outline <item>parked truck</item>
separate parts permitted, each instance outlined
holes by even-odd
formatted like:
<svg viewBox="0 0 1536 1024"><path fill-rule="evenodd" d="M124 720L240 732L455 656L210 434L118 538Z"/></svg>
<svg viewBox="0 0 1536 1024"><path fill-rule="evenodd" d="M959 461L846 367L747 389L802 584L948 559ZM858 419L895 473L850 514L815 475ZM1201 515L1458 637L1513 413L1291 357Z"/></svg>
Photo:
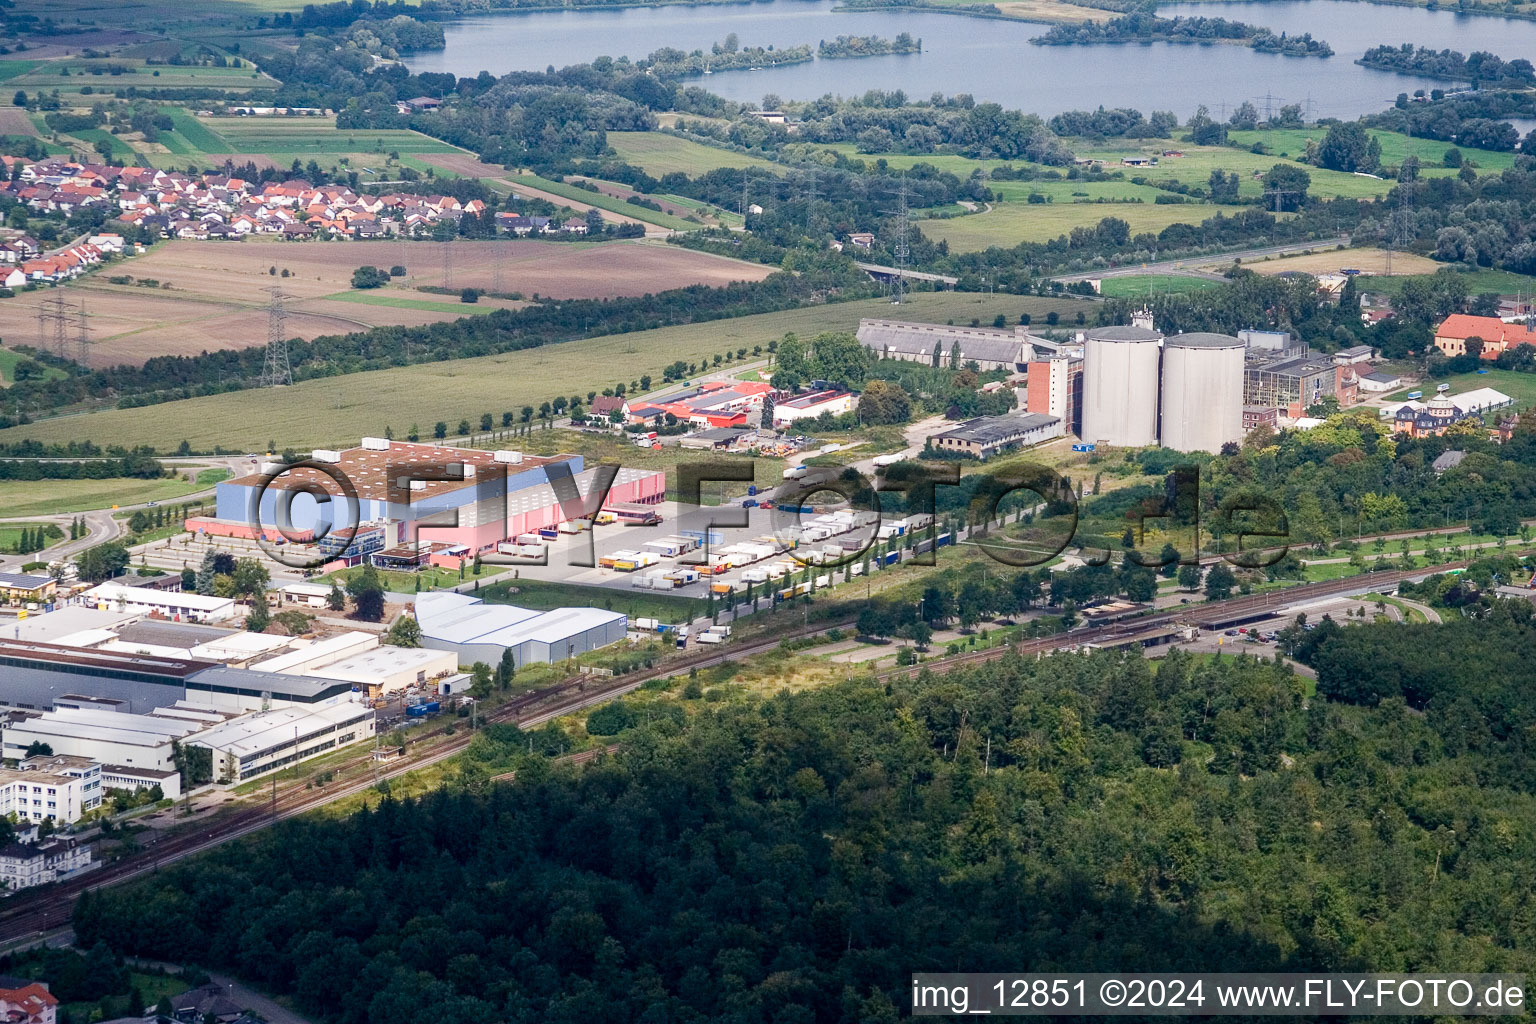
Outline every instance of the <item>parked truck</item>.
<svg viewBox="0 0 1536 1024"><path fill-rule="evenodd" d="M799 480L805 478L808 473L808 468L804 465L799 465L783 471L783 479L788 480Z"/></svg>
<svg viewBox="0 0 1536 1024"><path fill-rule="evenodd" d="M714 625L708 628L697 637L697 641L702 644L723 644L731 634L731 627L727 625Z"/></svg>

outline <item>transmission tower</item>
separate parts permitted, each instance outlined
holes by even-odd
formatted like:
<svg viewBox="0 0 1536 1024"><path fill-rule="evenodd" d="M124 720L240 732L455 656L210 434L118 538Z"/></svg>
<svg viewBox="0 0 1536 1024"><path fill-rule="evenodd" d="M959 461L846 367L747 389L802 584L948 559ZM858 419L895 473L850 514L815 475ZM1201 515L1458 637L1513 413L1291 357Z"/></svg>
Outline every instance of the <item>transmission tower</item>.
<svg viewBox="0 0 1536 1024"><path fill-rule="evenodd" d="M504 292L503 268L503 261L505 249L505 240L499 235L494 238L492 246L492 294L500 294Z"/></svg>
<svg viewBox="0 0 1536 1024"><path fill-rule="evenodd" d="M897 236L893 250L897 273L892 300L893 304L901 304L904 298L905 278L907 263L910 256L910 216L908 199L909 195L905 174L900 178L900 186L896 193L898 197L897 220Z"/></svg>
<svg viewBox="0 0 1536 1024"><path fill-rule="evenodd" d="M72 314L67 310L67 303L63 294L57 292L44 300L38 311L39 327L38 349L45 351L51 351L61 358L67 358L68 329L73 320Z"/></svg>
<svg viewBox="0 0 1536 1024"><path fill-rule="evenodd" d="M82 297L76 316L75 323L77 328L76 343L76 362L83 367L89 367L89 350L90 338L88 316L84 299Z"/></svg>
<svg viewBox="0 0 1536 1024"><path fill-rule="evenodd" d="M819 182L817 169L813 166L809 171L809 179L805 194L806 202L805 222L807 235L810 231L813 206L819 197Z"/></svg>
<svg viewBox="0 0 1536 1024"><path fill-rule="evenodd" d="M452 289L453 272L452 253L452 245L448 242L442 242L440 251L442 268L443 289Z"/></svg>
<svg viewBox="0 0 1536 1024"><path fill-rule="evenodd" d="M264 387L291 385L293 382L288 352L286 333L284 327L286 316L284 301L287 297L278 286L267 289L270 295L268 307L268 338L263 369L259 384Z"/></svg>

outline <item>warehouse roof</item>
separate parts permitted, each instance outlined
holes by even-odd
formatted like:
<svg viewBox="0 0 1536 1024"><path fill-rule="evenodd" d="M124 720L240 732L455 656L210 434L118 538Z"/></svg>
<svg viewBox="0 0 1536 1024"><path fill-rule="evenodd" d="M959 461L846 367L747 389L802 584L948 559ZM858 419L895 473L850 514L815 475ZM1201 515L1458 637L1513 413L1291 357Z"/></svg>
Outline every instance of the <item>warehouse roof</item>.
<svg viewBox="0 0 1536 1024"><path fill-rule="evenodd" d="M422 648L410 648L382 645L367 651L345 658L324 666L324 672L328 677L356 682L380 682L385 677L402 671L423 670L451 655L441 651ZM450 662L445 666L450 671L457 668L456 662Z"/></svg>
<svg viewBox="0 0 1536 1024"><path fill-rule="evenodd" d="M203 723L153 715L82 709L64 709L57 711L49 711L19 724L13 723L9 729L73 738L140 746L159 746L182 738L203 728Z"/></svg>
<svg viewBox="0 0 1536 1024"><path fill-rule="evenodd" d="M50 612L30 615L25 619L6 623L4 631L8 639L56 644L74 634L85 631L108 629L120 633L122 625L140 617L145 613L99 609L82 605L65 605Z"/></svg>
<svg viewBox="0 0 1536 1024"><path fill-rule="evenodd" d="M349 681L319 676L302 676L249 669L216 666L199 672L188 680L188 692L194 694L200 691L259 697L269 695L272 699L293 701L301 703L317 703L351 690L353 684Z"/></svg>
<svg viewBox="0 0 1536 1024"><path fill-rule="evenodd" d="M568 637L616 619L627 620L624 614L595 608L571 607L542 612L505 604L486 604L475 598L462 594L438 592L417 595L416 614L424 635L445 643L485 643L511 647L530 640L546 643L556 643Z"/></svg>
<svg viewBox="0 0 1536 1024"><path fill-rule="evenodd" d="M1167 337L1165 341L1165 347L1194 348L1246 348L1245 343L1235 337L1223 334L1203 332L1193 332Z"/></svg>
<svg viewBox="0 0 1536 1024"><path fill-rule="evenodd" d="M195 738L196 744L241 757L251 757L273 748L293 744L297 728L299 738L330 730L344 723L369 717L373 712L354 703L343 702L330 706L310 709L292 707L280 708L248 714L208 729Z"/></svg>
<svg viewBox="0 0 1536 1024"><path fill-rule="evenodd" d="M202 644L214 642L233 635L240 630L214 626L141 618L116 630L119 639L126 642L151 644L172 647L192 648Z"/></svg>
<svg viewBox="0 0 1536 1024"><path fill-rule="evenodd" d="M359 499L404 502L407 489L413 500L493 481L496 477L482 476L482 470L504 469L509 476L557 463L580 459L575 455L565 454L549 456L524 455L518 464L496 462L493 451L432 444L392 442L386 451L359 447L340 451L335 468L349 480ZM397 479L392 489L389 478L391 469L399 476L412 467L423 469L447 464L462 464L474 467L473 474L457 480L430 481L413 490ZM281 489L302 489L318 485L335 496L340 491L336 481L318 469L301 468L273 477L269 486ZM266 474L255 473L226 482L233 485L258 487Z"/></svg>
<svg viewBox="0 0 1536 1024"><path fill-rule="evenodd" d="M1006 329L957 326L868 319L861 319L856 337L864 347L877 351L883 350L931 358L935 345L940 346L941 356L947 356L951 346L958 342L962 359L973 359L997 362L1016 362L1029 357L1030 343L1027 337Z"/></svg>
<svg viewBox="0 0 1536 1024"><path fill-rule="evenodd" d="M1093 329L1087 332L1085 336L1088 340L1118 342L1133 342L1156 341L1164 338L1163 332L1132 325L1115 325Z"/></svg>
<svg viewBox="0 0 1536 1024"><path fill-rule="evenodd" d="M53 581L52 577L48 575L8 573L0 572L0 586L18 589L38 589Z"/></svg>
<svg viewBox="0 0 1536 1024"><path fill-rule="evenodd" d="M478 642L510 647L530 641L553 645L586 631L616 621L627 623L627 617L624 613L589 607L567 607L546 612L479 638Z"/></svg>
<svg viewBox="0 0 1536 1024"><path fill-rule="evenodd" d="M934 436L937 438L953 438L983 445L1001 443L1030 431L1042 428L1059 421L1058 417L1035 413L979 418L966 421L955 428Z"/></svg>
<svg viewBox="0 0 1536 1024"><path fill-rule="evenodd" d="M107 581L88 591L84 596L88 600L109 603L120 600L132 604L161 605L198 610L208 612L224 610L233 606L234 599L186 592L161 592L139 587L130 587Z"/></svg>

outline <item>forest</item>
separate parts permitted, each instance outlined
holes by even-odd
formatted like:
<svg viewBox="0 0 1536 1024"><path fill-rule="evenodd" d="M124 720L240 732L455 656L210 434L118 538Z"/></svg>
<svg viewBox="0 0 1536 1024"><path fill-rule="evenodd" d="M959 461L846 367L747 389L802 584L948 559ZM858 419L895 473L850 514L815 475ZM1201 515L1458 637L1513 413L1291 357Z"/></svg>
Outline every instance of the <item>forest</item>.
<svg viewBox="0 0 1536 1024"><path fill-rule="evenodd" d="M863 678L806 691L756 697L725 680L626 698L631 713L594 716L593 733L617 733L622 752L578 769L550 763L514 727L491 726L473 740L457 786L335 820L298 820L129 886L86 895L73 919L81 944L234 971L328 1024L385 1024L430 1013L441 1022L892 1022L901 1019L912 970L1119 970L1532 970L1534 893L1524 879L1536 850L1536 807L1527 741L1536 678L1512 641L1528 645L1530 625L1509 615L1444 630L1366 625L1330 628L1309 657L1325 681L1355 653L1442 670L1434 696L1344 694L1306 699L1306 680L1272 660L1172 652L1157 663L1109 652L998 662L882 684ZM519 773L506 785L485 780L511 766Z"/></svg>
<svg viewBox="0 0 1536 1024"><path fill-rule="evenodd" d="M1505 82L1515 88L1536 84L1536 68L1526 58L1518 58L1507 62L1492 53L1477 50L1469 56L1450 49L1435 50L1406 43L1399 46L1381 45L1368 50L1357 62L1362 65L1408 74L1477 82Z"/></svg>

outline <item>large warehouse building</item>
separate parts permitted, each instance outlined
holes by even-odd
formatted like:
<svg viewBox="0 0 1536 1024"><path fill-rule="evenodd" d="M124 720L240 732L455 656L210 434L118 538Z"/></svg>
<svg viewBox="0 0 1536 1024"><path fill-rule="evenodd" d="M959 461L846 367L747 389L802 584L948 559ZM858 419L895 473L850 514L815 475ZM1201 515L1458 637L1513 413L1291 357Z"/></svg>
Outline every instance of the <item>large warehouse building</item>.
<svg viewBox="0 0 1536 1024"><path fill-rule="evenodd" d="M488 604L471 596L450 592L434 592L417 595L415 609L424 648L455 652L460 666L480 662L497 665L504 650L511 649L516 665L550 663L578 655L622 640L627 632L627 617L622 613L587 607L561 608L542 612L504 604Z"/></svg>
<svg viewBox="0 0 1536 1024"><path fill-rule="evenodd" d="M973 361L983 370L1001 369L1011 373L1024 373L1033 357L1032 341L1025 328L986 328L867 319L861 319L857 332L858 341L877 357L922 363L931 366L962 366Z"/></svg>
<svg viewBox="0 0 1536 1024"><path fill-rule="evenodd" d="M493 550L498 543L568 519L551 481L570 477L581 496L591 493L596 471L586 469L581 455L533 456L514 451L492 451L364 438L360 447L343 450L316 450L312 458L348 480L357 497L357 511L352 513L343 487L321 470L306 467L276 476L263 491L264 475L259 473L218 484L216 517L197 521L196 528L215 533L249 534L253 522L269 529L280 525L302 538L305 531L336 533L366 523L398 523L398 543L429 541L464 546L471 553ZM659 503L665 493L665 472L622 467L603 501ZM279 518L279 494L287 495L286 517ZM331 496L328 504L316 501L315 490ZM459 478L442 480L424 478L452 475Z"/></svg>

